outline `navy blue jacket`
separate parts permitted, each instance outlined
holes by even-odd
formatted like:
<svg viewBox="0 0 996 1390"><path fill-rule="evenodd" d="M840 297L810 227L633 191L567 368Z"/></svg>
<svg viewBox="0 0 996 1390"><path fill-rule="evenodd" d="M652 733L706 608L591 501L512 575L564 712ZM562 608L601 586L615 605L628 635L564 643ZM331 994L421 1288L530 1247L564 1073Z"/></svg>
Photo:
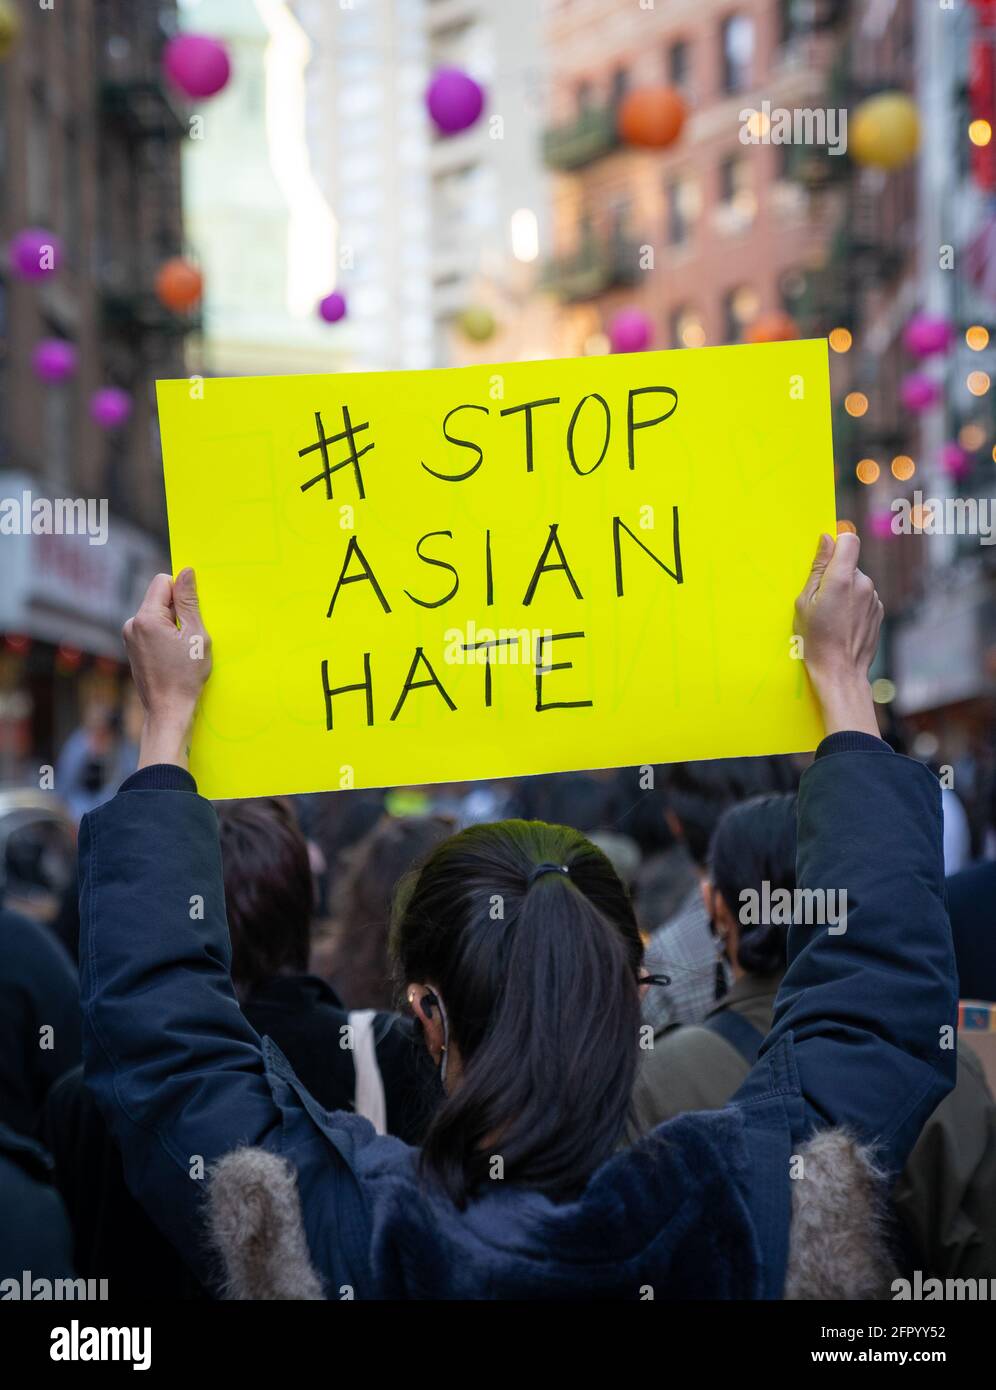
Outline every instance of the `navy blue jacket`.
<svg viewBox="0 0 996 1390"><path fill-rule="evenodd" d="M76 974L70 957L44 925L0 907L0 1123L28 1136L35 1136L45 1098L53 1083L81 1060L81 1024ZM53 1030L43 1038L42 1029Z"/></svg>
<svg viewBox="0 0 996 1390"><path fill-rule="evenodd" d="M296 1173L310 1258L332 1299L346 1286L358 1297L632 1297L729 1297L779 1297L784 1287L791 1205L790 1159L816 1129L837 1125L876 1147L883 1168L898 1173L930 1112L954 1083L955 1053L944 1030L955 1026L956 978L945 906L939 789L929 771L866 735L841 734L824 741L800 788L798 885L848 892L847 932L831 936L825 927L793 927L772 1030L753 1070L729 1107L673 1119L597 1170L580 1199L559 1206L542 1195L497 1181L463 1213L418 1180L417 1152L354 1115L322 1110L268 1039L262 1043L238 1007L229 976L230 953L215 814L186 773L171 767L148 768L129 779L114 799L86 817L81 828L81 966L86 1077L120 1144L129 1185L200 1276L207 1281L201 1172L237 1146L257 1146L288 1159ZM194 894L203 899L203 916L190 910Z"/></svg>

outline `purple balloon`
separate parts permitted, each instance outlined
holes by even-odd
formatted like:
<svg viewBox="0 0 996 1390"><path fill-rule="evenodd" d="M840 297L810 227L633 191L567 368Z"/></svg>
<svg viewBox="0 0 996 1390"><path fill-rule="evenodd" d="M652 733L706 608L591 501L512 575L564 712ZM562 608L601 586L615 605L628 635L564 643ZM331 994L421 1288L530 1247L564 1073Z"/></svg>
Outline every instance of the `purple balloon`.
<svg viewBox="0 0 996 1390"><path fill-rule="evenodd" d="M20 279L32 281L40 280L55 273L61 263L62 255L62 246L58 237L45 229L33 227L24 229L15 235L9 247L11 269Z"/></svg>
<svg viewBox="0 0 996 1390"><path fill-rule="evenodd" d="M166 44L162 58L163 71L170 81L184 96L191 98L210 98L227 85L231 72L231 63L225 46L217 40L203 35L182 34L174 37Z"/></svg>
<svg viewBox="0 0 996 1390"><path fill-rule="evenodd" d="M631 309L622 311L613 319L609 327L609 335L612 351L616 353L623 353L643 351L649 346L653 338L653 324L647 315L641 310Z"/></svg>
<svg viewBox="0 0 996 1390"><path fill-rule="evenodd" d="M969 471L971 458L958 442L950 441L945 443L941 451L941 466L944 472L956 480Z"/></svg>
<svg viewBox="0 0 996 1390"><path fill-rule="evenodd" d="M318 311L321 318L330 323L337 322L345 316L347 308L345 297L340 292L332 292L321 300L318 307Z"/></svg>
<svg viewBox="0 0 996 1390"><path fill-rule="evenodd" d="M914 356L921 358L945 351L950 347L954 336L952 325L947 319L918 312L907 323L903 336L904 346Z"/></svg>
<svg viewBox="0 0 996 1390"><path fill-rule="evenodd" d="M95 423L103 429L109 430L119 427L125 423L131 414L132 405L131 396L124 390L114 387L105 387L95 392L90 401L90 414Z"/></svg>
<svg viewBox="0 0 996 1390"><path fill-rule="evenodd" d="M484 90L475 80L462 70L454 68L442 68L435 72L426 93L426 101L429 113L440 132L445 135L455 134L473 125L481 114L484 104Z"/></svg>
<svg viewBox="0 0 996 1390"><path fill-rule="evenodd" d="M66 340L56 338L41 341L34 350L32 362L35 373L42 381L52 384L67 380L75 374L77 367L77 352L75 346Z"/></svg>
<svg viewBox="0 0 996 1390"><path fill-rule="evenodd" d="M936 404L941 399L941 390L939 384L932 378L920 373L909 374L903 381L900 393L903 404L907 409L917 413L927 410Z"/></svg>

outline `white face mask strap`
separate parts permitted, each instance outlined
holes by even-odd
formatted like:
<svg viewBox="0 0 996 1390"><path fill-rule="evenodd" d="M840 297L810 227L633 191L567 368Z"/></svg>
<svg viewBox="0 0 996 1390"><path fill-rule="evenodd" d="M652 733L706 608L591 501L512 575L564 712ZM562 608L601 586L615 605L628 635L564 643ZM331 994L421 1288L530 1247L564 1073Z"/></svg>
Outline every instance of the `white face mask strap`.
<svg viewBox="0 0 996 1390"><path fill-rule="evenodd" d="M437 995L437 1000L443 1027L443 1044L440 1068L440 1076L441 1084L445 1087L448 1058L449 1054L448 1045L448 1018L441 998Z"/></svg>
<svg viewBox="0 0 996 1390"><path fill-rule="evenodd" d="M443 1041L440 1064L440 1074L441 1084L445 1085L448 1057L448 1047L449 1039L448 1020L445 1008L441 999L434 991L429 991L431 1001L428 1006L430 1012L433 1005L438 1006L443 1029ZM409 1005L413 1007L415 998L414 993L408 995Z"/></svg>

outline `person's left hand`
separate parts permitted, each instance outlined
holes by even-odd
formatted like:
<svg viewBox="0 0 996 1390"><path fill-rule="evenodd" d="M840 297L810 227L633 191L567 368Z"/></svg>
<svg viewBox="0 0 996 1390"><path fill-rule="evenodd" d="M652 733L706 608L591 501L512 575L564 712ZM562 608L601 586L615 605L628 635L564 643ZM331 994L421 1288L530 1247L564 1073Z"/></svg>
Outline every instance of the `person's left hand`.
<svg viewBox="0 0 996 1390"><path fill-rule="evenodd" d="M200 693L211 672L211 643L201 616L193 570L183 569L174 582L167 574L159 574L151 581L138 613L124 624L123 635L133 676L145 713L139 764L140 768L155 762L173 762L186 766L189 732Z"/></svg>

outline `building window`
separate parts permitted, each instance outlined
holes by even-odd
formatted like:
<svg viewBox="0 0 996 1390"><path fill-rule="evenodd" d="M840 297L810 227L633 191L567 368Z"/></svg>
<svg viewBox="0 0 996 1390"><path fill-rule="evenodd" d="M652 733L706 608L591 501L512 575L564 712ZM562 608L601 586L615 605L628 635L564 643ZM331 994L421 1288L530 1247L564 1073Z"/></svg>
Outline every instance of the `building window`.
<svg viewBox="0 0 996 1390"><path fill-rule="evenodd" d="M676 179L668 185L666 191L667 221L667 238L670 245L675 246L686 245L690 240L694 222L698 214L700 201L698 184L690 178Z"/></svg>
<svg viewBox="0 0 996 1390"><path fill-rule="evenodd" d="M721 30L723 94L734 94L745 90L750 86L754 47L754 21L741 13L726 17L722 24Z"/></svg>
<svg viewBox="0 0 996 1390"><path fill-rule="evenodd" d="M631 203L628 198L618 197L611 201L608 211L608 221L609 235L613 244L618 245L626 241L628 237L631 213Z"/></svg>
<svg viewBox="0 0 996 1390"><path fill-rule="evenodd" d="M690 43L684 39L673 42L670 46L667 57L667 77L672 86L683 89L687 87L690 76L690 60L691 54Z"/></svg>
<svg viewBox="0 0 996 1390"><path fill-rule="evenodd" d="M790 315L796 315L801 309L807 289L807 279L806 272L801 269L790 269L781 276L779 283L779 289L783 310Z"/></svg>
<svg viewBox="0 0 996 1390"><path fill-rule="evenodd" d="M618 107L627 92L629 77L627 70L622 67L614 69L612 77L610 99L613 108Z"/></svg>
<svg viewBox="0 0 996 1390"><path fill-rule="evenodd" d="M735 216L738 224L748 224L752 222L757 210L757 198L751 186L751 169L748 159L740 154L734 154L724 159L719 166L719 187L720 203L729 216Z"/></svg>
<svg viewBox="0 0 996 1390"><path fill-rule="evenodd" d="M729 290L724 297L723 306L724 330L724 338L727 343L737 343L743 341L744 329L757 315L760 305L759 295L752 286L744 285Z"/></svg>
<svg viewBox="0 0 996 1390"><path fill-rule="evenodd" d="M779 0L778 12L779 30L779 42L784 45L789 43L800 35L805 30L805 23L803 13L806 5L798 0Z"/></svg>

